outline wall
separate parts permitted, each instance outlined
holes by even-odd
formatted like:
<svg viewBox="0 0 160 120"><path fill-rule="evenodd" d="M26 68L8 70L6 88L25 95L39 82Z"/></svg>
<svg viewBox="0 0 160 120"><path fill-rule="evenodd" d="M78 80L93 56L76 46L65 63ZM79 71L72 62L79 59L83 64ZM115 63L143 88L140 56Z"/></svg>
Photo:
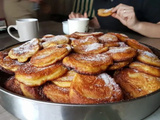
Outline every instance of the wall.
<svg viewBox="0 0 160 120"><path fill-rule="evenodd" d="M3 9L3 0L0 0L0 18L4 18L5 17Z"/></svg>

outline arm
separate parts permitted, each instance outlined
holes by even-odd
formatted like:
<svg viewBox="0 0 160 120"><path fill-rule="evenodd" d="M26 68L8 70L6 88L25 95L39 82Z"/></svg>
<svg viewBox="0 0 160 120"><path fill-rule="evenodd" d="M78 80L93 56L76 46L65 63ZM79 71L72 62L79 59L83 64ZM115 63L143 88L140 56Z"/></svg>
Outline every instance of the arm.
<svg viewBox="0 0 160 120"><path fill-rule="evenodd" d="M121 23L126 26L130 29L143 35L149 37L156 38L160 38L160 23L154 24L156 23L145 22L137 20L134 10L135 9L131 6L126 5L122 4L119 4L119 5L115 7L112 11L113 12L112 16L117 19L120 20Z"/></svg>

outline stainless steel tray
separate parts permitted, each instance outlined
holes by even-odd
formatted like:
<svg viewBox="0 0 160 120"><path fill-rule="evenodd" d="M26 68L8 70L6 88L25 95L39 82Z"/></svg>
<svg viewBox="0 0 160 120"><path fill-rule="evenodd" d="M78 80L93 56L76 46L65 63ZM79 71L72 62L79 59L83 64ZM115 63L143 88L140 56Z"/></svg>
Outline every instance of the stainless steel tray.
<svg viewBox="0 0 160 120"><path fill-rule="evenodd" d="M130 100L123 101L114 103L101 104L87 105L63 104L40 101L27 98L23 96L20 96L7 90L3 88L3 85L4 81L11 75L1 72L0 70L0 101L2 106L9 112L18 118L22 120L140 120L148 116L158 109L160 105L160 90L157 91L146 96ZM156 55L160 56L160 50L157 49L150 46L149 46L153 51Z"/></svg>

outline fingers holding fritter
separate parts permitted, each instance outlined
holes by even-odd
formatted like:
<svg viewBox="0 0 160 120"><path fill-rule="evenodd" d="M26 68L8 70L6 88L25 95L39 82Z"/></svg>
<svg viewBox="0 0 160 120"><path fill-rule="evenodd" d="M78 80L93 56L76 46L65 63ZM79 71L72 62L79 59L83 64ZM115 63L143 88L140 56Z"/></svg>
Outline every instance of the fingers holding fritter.
<svg viewBox="0 0 160 120"><path fill-rule="evenodd" d="M113 63L112 58L109 56L105 54L89 54L87 55L83 54L79 54L73 53L75 54L71 54L63 59L63 64L67 67L71 68L80 73L85 74L97 74L102 72L106 70L109 65Z"/></svg>
<svg viewBox="0 0 160 120"><path fill-rule="evenodd" d="M123 91L127 99L137 98L138 97L146 95L155 91L159 89L160 89L160 78L158 77L157 77L144 73L138 71L133 69L127 68L128 69L124 69L118 72L117 71L114 77L116 82L119 84Z"/></svg>
<svg viewBox="0 0 160 120"><path fill-rule="evenodd" d="M104 103L118 101L122 100L123 96L122 95L121 89L119 88L118 84L115 83L114 79L109 76L108 74L104 73L96 76L94 76L88 75L76 74L71 84L70 91L70 99L71 103L82 104L87 104L100 103Z"/></svg>

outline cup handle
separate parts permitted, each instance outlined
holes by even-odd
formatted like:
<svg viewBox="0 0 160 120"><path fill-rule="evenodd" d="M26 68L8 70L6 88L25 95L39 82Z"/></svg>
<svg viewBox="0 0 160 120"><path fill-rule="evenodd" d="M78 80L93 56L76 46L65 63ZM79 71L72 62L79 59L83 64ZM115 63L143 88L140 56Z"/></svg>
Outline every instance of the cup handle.
<svg viewBox="0 0 160 120"><path fill-rule="evenodd" d="M10 29L13 28L17 30L17 26L15 25L10 25L7 29L8 34L15 39L19 41L20 41L20 38L19 38L15 36L11 33Z"/></svg>

